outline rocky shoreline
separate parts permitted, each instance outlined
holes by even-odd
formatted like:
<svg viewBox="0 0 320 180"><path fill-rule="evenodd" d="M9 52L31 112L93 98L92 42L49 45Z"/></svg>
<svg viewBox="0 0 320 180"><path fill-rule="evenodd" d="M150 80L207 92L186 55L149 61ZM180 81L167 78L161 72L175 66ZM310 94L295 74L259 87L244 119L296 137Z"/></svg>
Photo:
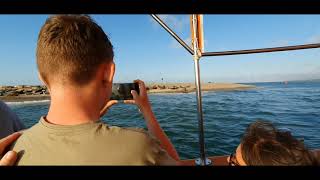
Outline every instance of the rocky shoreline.
<svg viewBox="0 0 320 180"><path fill-rule="evenodd" d="M49 92L45 86L17 85L19 86L0 86L0 100L8 102L25 101L32 101L45 100L49 100L50 98Z"/></svg>
<svg viewBox="0 0 320 180"><path fill-rule="evenodd" d="M17 86L0 86L0 100L7 102L14 102L31 101L50 100L50 94L45 86L34 86L21 85ZM197 87L192 83L150 83L146 84L148 93L186 93L195 92ZM229 83L202 83L201 86L202 91L216 91L237 90L250 89L255 88L255 86L249 85Z"/></svg>

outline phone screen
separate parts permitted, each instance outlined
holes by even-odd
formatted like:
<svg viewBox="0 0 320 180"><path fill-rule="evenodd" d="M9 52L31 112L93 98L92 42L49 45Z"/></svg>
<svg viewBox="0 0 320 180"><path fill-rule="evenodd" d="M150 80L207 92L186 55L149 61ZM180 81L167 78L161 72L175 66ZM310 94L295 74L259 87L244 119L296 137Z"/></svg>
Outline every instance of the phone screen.
<svg viewBox="0 0 320 180"><path fill-rule="evenodd" d="M139 87L138 83L113 83L112 88L112 94L110 99L113 100L132 100L133 98L132 93L131 95L131 90L135 90L139 95Z"/></svg>

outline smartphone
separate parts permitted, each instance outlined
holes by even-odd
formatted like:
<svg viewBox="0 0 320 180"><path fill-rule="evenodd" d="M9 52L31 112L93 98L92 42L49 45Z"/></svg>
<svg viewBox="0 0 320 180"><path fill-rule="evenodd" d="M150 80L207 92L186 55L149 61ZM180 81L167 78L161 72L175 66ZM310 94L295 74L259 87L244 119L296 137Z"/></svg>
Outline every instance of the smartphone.
<svg viewBox="0 0 320 180"><path fill-rule="evenodd" d="M137 83L113 83L112 88L112 94L110 100L132 100L133 98L132 93L131 95L131 90L135 90L139 95L139 84Z"/></svg>

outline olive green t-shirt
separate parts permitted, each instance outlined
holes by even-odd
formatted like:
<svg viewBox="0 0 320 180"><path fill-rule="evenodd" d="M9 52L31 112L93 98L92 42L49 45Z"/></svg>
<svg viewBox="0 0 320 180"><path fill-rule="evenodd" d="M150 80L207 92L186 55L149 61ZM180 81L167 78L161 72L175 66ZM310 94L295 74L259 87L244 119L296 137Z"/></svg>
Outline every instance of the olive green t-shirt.
<svg viewBox="0 0 320 180"><path fill-rule="evenodd" d="M175 161L161 148L159 143L156 139L152 137L142 129L134 128L122 128L114 126L109 126L100 121L92 122L84 124L67 126L50 124L42 117L38 123L24 132L22 136L16 141L11 148L20 154L16 165L175 165Z"/></svg>

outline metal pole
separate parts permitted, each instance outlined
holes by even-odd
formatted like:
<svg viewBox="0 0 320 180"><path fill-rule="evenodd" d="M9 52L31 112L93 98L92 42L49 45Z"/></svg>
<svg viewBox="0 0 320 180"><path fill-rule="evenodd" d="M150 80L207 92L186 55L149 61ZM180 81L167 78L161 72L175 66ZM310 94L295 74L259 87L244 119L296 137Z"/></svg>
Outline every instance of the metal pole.
<svg viewBox="0 0 320 180"><path fill-rule="evenodd" d="M150 15L155 19L153 20L157 21L166 31L180 43L190 54L193 54L193 52L191 48L175 33L163 22L160 18L153 14Z"/></svg>
<svg viewBox="0 0 320 180"><path fill-rule="evenodd" d="M215 56L234 55L246 54L261 53L275 52L284 51L288 51L305 49L318 48L320 48L320 43L315 43L317 44L309 44L290 46L279 47L267 48L256 49L240 50L230 51L212 52L208 52L202 53L202 56Z"/></svg>
<svg viewBox="0 0 320 180"><path fill-rule="evenodd" d="M210 161L206 159L205 152L204 132L203 116L202 107L201 87L200 78L200 68L199 63L200 57L198 54L199 52L197 38L196 36L197 32L196 19L196 15L192 15L193 35L193 51L194 49L193 56L194 60L195 76L196 91L197 101L198 120L199 132L199 137L200 155L200 159L197 159L195 163L198 165L208 165L212 163ZM201 51L200 54L201 56Z"/></svg>

